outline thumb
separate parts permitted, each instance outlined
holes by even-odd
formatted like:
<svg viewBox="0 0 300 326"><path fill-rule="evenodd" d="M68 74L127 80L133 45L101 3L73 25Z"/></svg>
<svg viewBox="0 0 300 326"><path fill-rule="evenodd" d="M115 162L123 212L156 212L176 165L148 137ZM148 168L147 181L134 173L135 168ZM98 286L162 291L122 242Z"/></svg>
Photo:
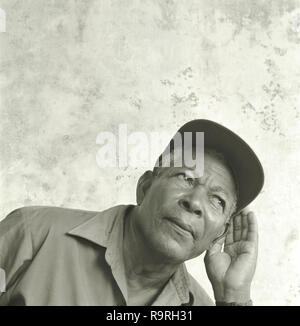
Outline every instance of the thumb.
<svg viewBox="0 0 300 326"><path fill-rule="evenodd" d="M222 237L222 238L215 242L212 242L208 249L207 249L205 257L206 258L222 251L222 249L225 239L225 237Z"/></svg>

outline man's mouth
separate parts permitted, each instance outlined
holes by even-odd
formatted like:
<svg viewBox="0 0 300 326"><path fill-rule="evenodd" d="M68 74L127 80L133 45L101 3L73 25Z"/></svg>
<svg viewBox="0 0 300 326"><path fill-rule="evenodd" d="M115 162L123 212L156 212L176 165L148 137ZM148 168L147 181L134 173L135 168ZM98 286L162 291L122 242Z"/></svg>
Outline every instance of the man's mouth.
<svg viewBox="0 0 300 326"><path fill-rule="evenodd" d="M194 233L191 227L180 220L181 219L170 217L165 217L165 219L172 223L174 227L182 233L182 232L186 234L187 233L193 237L194 239Z"/></svg>

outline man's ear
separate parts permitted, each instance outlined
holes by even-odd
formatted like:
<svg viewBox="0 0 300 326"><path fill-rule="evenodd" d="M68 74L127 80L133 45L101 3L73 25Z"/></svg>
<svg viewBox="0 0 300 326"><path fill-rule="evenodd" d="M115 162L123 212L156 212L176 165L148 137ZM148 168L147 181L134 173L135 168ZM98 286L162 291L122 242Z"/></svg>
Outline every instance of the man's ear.
<svg viewBox="0 0 300 326"><path fill-rule="evenodd" d="M149 189L152 183L153 179L153 172L149 170L148 170L139 178L136 191L136 197L137 203L139 206L142 202L148 189Z"/></svg>

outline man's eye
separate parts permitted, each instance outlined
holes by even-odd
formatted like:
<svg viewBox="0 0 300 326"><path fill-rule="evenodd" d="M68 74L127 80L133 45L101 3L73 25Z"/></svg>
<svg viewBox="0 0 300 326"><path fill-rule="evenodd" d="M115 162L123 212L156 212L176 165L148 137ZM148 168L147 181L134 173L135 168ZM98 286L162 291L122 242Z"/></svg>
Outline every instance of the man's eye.
<svg viewBox="0 0 300 326"><path fill-rule="evenodd" d="M176 175L178 179L184 181L190 185L192 185L194 183L194 179L190 177L188 177L185 173L181 172L183 173L179 173Z"/></svg>
<svg viewBox="0 0 300 326"><path fill-rule="evenodd" d="M216 195L214 195L213 198L214 205L215 204L221 207L222 207L223 211L225 209L225 205L226 205L225 201L220 197Z"/></svg>

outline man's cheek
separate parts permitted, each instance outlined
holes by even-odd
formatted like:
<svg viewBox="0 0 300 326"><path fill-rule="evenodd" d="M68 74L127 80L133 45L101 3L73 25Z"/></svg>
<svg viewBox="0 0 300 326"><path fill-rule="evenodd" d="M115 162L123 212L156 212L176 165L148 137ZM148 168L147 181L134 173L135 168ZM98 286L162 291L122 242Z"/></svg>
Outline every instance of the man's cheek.
<svg viewBox="0 0 300 326"><path fill-rule="evenodd" d="M203 236L203 242L208 243L206 244L211 244L218 236L220 232L218 232L219 228L213 228L211 229L206 231L204 235Z"/></svg>
<svg viewBox="0 0 300 326"><path fill-rule="evenodd" d="M150 189L152 190L151 191L148 199L149 205L154 206L159 206L162 201L163 203L166 199L166 192L162 191L163 190L159 187L154 187Z"/></svg>

